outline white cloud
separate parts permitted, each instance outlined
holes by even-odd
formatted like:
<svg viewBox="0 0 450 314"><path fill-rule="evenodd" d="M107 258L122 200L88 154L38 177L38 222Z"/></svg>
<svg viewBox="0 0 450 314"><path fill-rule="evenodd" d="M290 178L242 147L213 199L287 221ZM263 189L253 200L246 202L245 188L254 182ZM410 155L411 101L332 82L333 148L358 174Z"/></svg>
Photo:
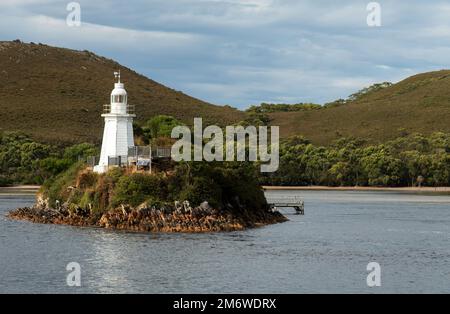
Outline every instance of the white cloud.
<svg viewBox="0 0 450 314"><path fill-rule="evenodd" d="M5 39L20 39L79 49L87 49L114 59L156 80L192 95L215 103L245 106L264 101L325 102L344 97L367 85L382 81L396 81L414 73L448 67L450 50L450 23L448 16L450 5L442 0L427 2L418 0L404 1L387 0L382 2L383 28L370 28L365 24L367 1L357 0L334 1L260 0L153 0L105 1L80 0L83 24L81 28L68 28L65 23L67 1L55 0L3 0L0 4L0 36Z"/></svg>

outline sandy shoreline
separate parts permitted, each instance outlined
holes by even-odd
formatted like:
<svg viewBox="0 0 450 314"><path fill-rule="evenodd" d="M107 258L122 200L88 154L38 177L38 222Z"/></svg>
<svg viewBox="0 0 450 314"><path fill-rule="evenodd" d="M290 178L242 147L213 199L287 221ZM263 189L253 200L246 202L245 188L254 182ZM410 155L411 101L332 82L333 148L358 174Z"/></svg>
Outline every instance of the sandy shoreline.
<svg viewBox="0 0 450 314"><path fill-rule="evenodd" d="M287 186L263 186L263 189L268 191L285 190L291 190L320 191L324 190L337 191L382 191L405 192L440 192L438 193L446 192L450 192L450 187L399 187L395 188L385 187L338 187L316 186L295 186L291 187Z"/></svg>
<svg viewBox="0 0 450 314"><path fill-rule="evenodd" d="M351 187L340 187L318 186L263 186L264 190L319 190L354 191L399 191L422 192L450 192L450 187L387 187L357 187L359 186ZM37 185L16 185L18 186L0 187L0 191L5 193L10 192L37 192L41 186Z"/></svg>
<svg viewBox="0 0 450 314"><path fill-rule="evenodd" d="M0 195L21 195L19 194L26 195L32 195L36 194L39 190L41 186L33 185L17 185L19 186L0 187Z"/></svg>
<svg viewBox="0 0 450 314"><path fill-rule="evenodd" d="M15 185L13 186L6 186L4 187L0 186L1 189L21 190L22 189L34 189L38 190L41 186L39 185Z"/></svg>

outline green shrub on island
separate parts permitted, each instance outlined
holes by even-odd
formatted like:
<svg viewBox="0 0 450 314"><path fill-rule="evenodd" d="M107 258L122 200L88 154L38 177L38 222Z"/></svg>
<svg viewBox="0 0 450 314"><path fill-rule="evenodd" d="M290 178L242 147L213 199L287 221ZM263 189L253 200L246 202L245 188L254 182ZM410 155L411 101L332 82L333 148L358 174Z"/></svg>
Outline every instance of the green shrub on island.
<svg viewBox="0 0 450 314"><path fill-rule="evenodd" d="M142 173L136 173L129 175L122 175L115 186L111 204L113 207L122 204L130 205L134 207L144 203L147 199L160 200L168 199L167 184L167 179L160 174L159 173L151 175Z"/></svg>
<svg viewBox="0 0 450 314"><path fill-rule="evenodd" d="M213 209L233 211L254 211L267 210L268 206L263 192L257 181L257 169L254 164L241 162L209 163L205 162L190 162L177 164L174 169L167 173L130 173L124 169L115 168L105 174L98 175L89 170L81 163L75 164L65 172L59 175L54 179L48 180L41 190L44 198L48 198L50 206L54 206L58 202L62 204L74 204L86 210L101 212L123 205L136 207L144 203L160 207L173 207L175 201L188 201L192 207L197 207L206 201Z"/></svg>
<svg viewBox="0 0 450 314"><path fill-rule="evenodd" d="M61 173L55 177L49 179L42 185L41 190L49 200L50 203L54 205L57 200L67 200L70 196L74 197L76 195L71 195L71 187L76 186L76 181L80 171L85 167L84 163L78 162L69 167L69 169Z"/></svg>

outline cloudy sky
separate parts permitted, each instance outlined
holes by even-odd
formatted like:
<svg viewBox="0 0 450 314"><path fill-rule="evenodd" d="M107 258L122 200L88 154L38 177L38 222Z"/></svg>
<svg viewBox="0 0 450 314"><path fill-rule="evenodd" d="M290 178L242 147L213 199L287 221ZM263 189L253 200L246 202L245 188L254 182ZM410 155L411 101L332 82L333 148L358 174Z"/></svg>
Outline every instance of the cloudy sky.
<svg viewBox="0 0 450 314"><path fill-rule="evenodd" d="M394 82L420 72L450 68L450 1L396 0L381 0L382 27L367 26L367 6L370 1L354 0L223 0L77 0L81 7L81 27L68 27L66 21L68 0L0 0L0 41L17 39L82 50L86 49L115 60L161 83L196 97L217 104L227 104L241 108L264 102L290 103L305 102L323 103L347 96L358 89L376 82L389 81Z"/></svg>

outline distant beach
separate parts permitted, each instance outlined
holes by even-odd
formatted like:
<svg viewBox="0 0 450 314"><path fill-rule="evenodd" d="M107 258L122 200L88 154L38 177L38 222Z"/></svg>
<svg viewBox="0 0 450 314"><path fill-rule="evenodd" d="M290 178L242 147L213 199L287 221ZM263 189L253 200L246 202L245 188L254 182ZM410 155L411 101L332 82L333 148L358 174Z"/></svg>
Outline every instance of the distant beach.
<svg viewBox="0 0 450 314"><path fill-rule="evenodd" d="M40 187L41 186L35 185L16 185L18 186L0 187L0 194L3 195L31 195L35 194L39 191Z"/></svg>
<svg viewBox="0 0 450 314"><path fill-rule="evenodd" d="M450 187L363 187L359 186L353 187L340 187L318 186L263 186L263 189L268 191L275 190L299 190L312 191L316 190L320 191L327 190L334 191L332 190L341 191L382 191L405 192L421 192L434 193L432 192L441 193L450 193ZM34 194L38 192L41 186L35 185L17 185L19 186L4 187L0 187L0 194Z"/></svg>
<svg viewBox="0 0 450 314"><path fill-rule="evenodd" d="M405 192L416 192L439 193L450 193L450 187L388 187L362 187L358 186L352 187L339 187L317 186L263 186L263 189L268 191L273 190L308 190L306 191L316 190L320 191L327 190L334 191L332 190L341 191L382 191Z"/></svg>

